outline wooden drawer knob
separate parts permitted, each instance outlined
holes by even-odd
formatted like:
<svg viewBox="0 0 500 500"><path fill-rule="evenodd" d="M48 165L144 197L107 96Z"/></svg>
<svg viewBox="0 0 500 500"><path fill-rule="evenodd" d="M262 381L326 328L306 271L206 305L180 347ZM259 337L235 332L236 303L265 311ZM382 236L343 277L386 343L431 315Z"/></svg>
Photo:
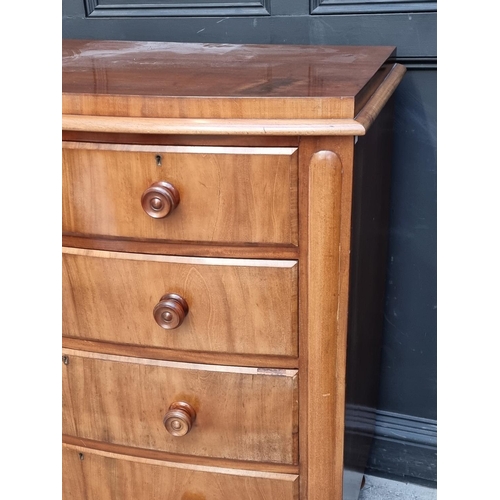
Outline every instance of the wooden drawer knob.
<svg viewBox="0 0 500 500"><path fill-rule="evenodd" d="M163 422L165 427L170 434L174 436L179 437L186 435L191 429L196 418L196 413L192 406L184 402L173 402L164 417Z"/></svg>
<svg viewBox="0 0 500 500"><path fill-rule="evenodd" d="M180 326L188 313L189 309L187 302L184 298L176 294L171 293L162 296L159 302L154 308L153 313L155 320L159 326L167 330L174 329Z"/></svg>
<svg viewBox="0 0 500 500"><path fill-rule="evenodd" d="M144 210L150 217L157 219L166 217L176 208L180 200L180 195L176 188L168 182L161 181L153 184L147 189L144 192L141 199L141 203Z"/></svg>

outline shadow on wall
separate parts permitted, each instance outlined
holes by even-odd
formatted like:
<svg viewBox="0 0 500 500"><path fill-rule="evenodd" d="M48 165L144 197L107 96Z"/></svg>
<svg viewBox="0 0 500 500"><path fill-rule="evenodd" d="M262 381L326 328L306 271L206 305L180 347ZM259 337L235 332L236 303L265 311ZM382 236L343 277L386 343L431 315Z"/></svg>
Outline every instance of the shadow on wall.
<svg viewBox="0 0 500 500"><path fill-rule="evenodd" d="M405 478L409 481L436 481L437 391L437 358L436 353L437 331L436 222L437 210L436 142L436 69L409 69L395 95L395 127L388 257L379 407L376 418L376 428L369 469L371 473Z"/></svg>

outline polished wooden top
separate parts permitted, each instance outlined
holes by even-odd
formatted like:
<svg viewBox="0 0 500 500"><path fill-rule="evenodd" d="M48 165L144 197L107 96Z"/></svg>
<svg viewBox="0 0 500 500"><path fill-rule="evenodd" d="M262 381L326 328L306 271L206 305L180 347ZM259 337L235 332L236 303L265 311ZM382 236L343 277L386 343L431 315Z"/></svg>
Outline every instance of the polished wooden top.
<svg viewBox="0 0 500 500"><path fill-rule="evenodd" d="M79 115L136 116L165 118L354 118L387 75L392 66L387 60L394 55L394 47L320 46L196 44L187 43L112 41L63 40L62 75L63 113ZM207 98L211 98L211 104L207 105Z"/></svg>

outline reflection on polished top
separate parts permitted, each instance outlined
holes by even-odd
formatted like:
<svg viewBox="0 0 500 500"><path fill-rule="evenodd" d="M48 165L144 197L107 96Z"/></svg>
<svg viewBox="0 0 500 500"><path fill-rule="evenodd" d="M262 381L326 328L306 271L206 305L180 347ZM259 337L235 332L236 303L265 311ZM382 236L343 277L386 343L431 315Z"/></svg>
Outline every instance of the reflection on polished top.
<svg viewBox="0 0 500 500"><path fill-rule="evenodd" d="M384 79L392 65L386 61L396 52L393 47L258 45L228 45L155 42L99 41L64 40L62 84L63 96L63 112L70 114L99 114L99 101L114 115L121 115L125 105L128 116L136 106L142 107L141 116L197 117L196 98L214 97L215 102L212 117L229 118L241 106L240 118L265 117L272 105L274 109L271 114L276 117L276 107L286 108L293 98L293 109L280 112L284 118L353 118ZM253 116L245 116L245 101L254 100ZM164 100L170 97L170 107L161 106L157 109L158 98ZM261 107L255 105L255 99L263 100Z"/></svg>

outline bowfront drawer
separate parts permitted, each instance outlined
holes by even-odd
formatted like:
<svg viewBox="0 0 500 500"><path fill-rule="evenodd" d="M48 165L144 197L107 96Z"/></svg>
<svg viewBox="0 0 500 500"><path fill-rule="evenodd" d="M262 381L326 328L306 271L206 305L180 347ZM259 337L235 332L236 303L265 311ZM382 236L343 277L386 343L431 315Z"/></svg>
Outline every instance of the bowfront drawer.
<svg viewBox="0 0 500 500"><path fill-rule="evenodd" d="M105 355L82 351L64 350L63 381L63 433L80 438L121 445L186 455L287 464L296 464L298 459L297 442L297 371L190 364Z"/></svg>
<svg viewBox="0 0 500 500"><path fill-rule="evenodd" d="M296 357L298 353L297 326L298 321L297 276L297 261L287 261L228 259L213 259L143 255L64 248L63 253L63 334L68 337L133 345L183 350L243 354L262 354Z"/></svg>
<svg viewBox="0 0 500 500"><path fill-rule="evenodd" d="M281 244L297 245L297 148L256 147L252 148L230 147L165 146L121 145L65 142L63 148L63 234L88 235L148 240Z"/></svg>
<svg viewBox="0 0 500 500"><path fill-rule="evenodd" d="M293 474L274 473L181 464L99 451L72 445L63 445L63 498L67 500L138 500L142 499L153 500L298 500L298 476Z"/></svg>

